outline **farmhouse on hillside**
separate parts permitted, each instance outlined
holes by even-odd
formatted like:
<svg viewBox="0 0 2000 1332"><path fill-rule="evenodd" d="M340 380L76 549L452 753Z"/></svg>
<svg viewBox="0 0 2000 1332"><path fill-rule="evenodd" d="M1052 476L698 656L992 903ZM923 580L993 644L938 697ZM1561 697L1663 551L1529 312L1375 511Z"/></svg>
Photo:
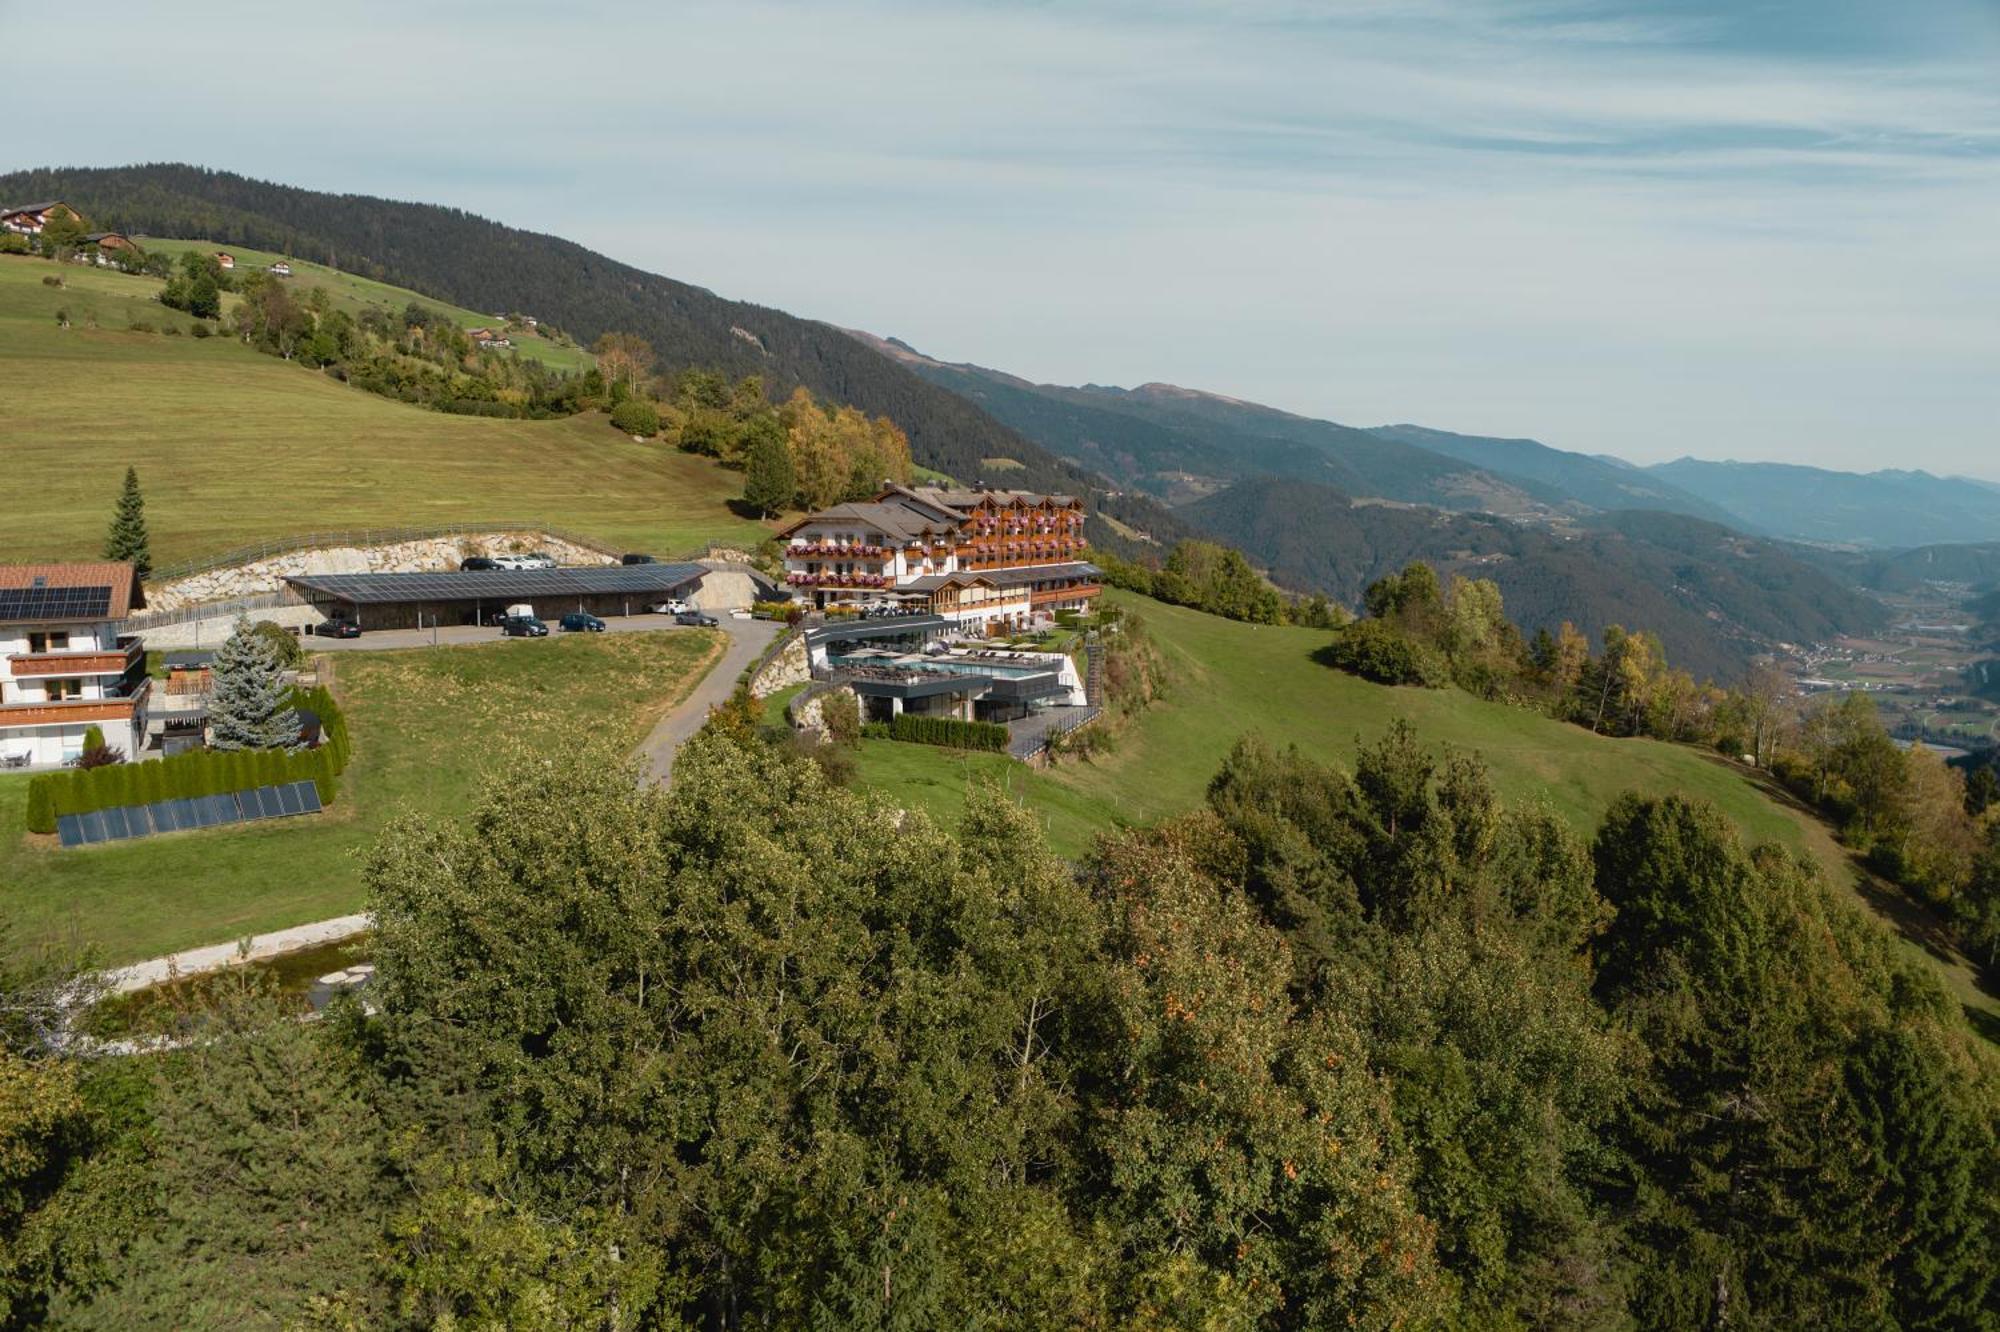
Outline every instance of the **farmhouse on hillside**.
<svg viewBox="0 0 2000 1332"><path fill-rule="evenodd" d="M148 680L142 643L136 635L120 634L120 622L146 602L130 562L0 566L0 763L10 767L60 765L80 757L88 728L98 726L109 749L128 760L139 757L147 730Z"/></svg>
<svg viewBox="0 0 2000 1332"><path fill-rule="evenodd" d="M100 266L109 266L114 262L110 256L115 252L122 251L137 255L143 255L142 247L121 233L105 231L87 233L85 243L96 247L95 262Z"/></svg>
<svg viewBox="0 0 2000 1332"><path fill-rule="evenodd" d="M19 234L39 236L49 222L65 217L81 224L83 216L71 206L59 200L8 206L0 204L0 228Z"/></svg>
<svg viewBox="0 0 2000 1332"><path fill-rule="evenodd" d="M269 273L275 276L288 277L292 275L292 269L288 262L278 261L269 266Z"/></svg>
<svg viewBox="0 0 2000 1332"><path fill-rule="evenodd" d="M216 252L214 257L219 267L224 270L233 270L235 263L234 257L226 252Z"/></svg>
<svg viewBox="0 0 2000 1332"><path fill-rule="evenodd" d="M788 584L810 595L818 609L893 609L941 616L957 630L996 635L1048 622L1057 610L1085 611L1101 591L1100 570L1084 560L1084 506L1077 497L1008 490L965 490L890 485L869 501L837 505L808 516L783 529Z"/></svg>

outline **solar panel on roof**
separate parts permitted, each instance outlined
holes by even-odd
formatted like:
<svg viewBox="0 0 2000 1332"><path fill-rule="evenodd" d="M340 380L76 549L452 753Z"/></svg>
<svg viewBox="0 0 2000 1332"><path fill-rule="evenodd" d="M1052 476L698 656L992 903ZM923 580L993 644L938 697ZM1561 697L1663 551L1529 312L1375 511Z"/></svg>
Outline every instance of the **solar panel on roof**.
<svg viewBox="0 0 2000 1332"><path fill-rule="evenodd" d="M112 590L108 585L37 587L0 589L0 620L45 620L101 618L108 615Z"/></svg>
<svg viewBox="0 0 2000 1332"><path fill-rule="evenodd" d="M546 597L630 594L644 595L668 593L707 572L699 565L685 563L539 570L392 574L306 575L287 580L297 587L322 596L358 604L373 604L424 601L514 601Z"/></svg>

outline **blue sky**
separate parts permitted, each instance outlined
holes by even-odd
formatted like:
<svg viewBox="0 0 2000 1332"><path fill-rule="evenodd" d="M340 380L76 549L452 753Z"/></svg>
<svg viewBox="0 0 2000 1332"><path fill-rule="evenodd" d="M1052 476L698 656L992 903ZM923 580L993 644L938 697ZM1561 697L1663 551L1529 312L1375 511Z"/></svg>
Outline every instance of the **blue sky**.
<svg viewBox="0 0 2000 1332"><path fill-rule="evenodd" d="M521 3L97 4L87 27L59 7L0 0L0 73L53 94L14 102L0 159L11 165L188 160L300 185L437 201L575 239L624 260L747 299L905 339L925 351L1056 382L1176 381L1358 425L1406 420L1654 461L1685 454L2000 475L2000 5L1947 0L1623 4L1405 0L999 4L963 0L552 6Z"/></svg>

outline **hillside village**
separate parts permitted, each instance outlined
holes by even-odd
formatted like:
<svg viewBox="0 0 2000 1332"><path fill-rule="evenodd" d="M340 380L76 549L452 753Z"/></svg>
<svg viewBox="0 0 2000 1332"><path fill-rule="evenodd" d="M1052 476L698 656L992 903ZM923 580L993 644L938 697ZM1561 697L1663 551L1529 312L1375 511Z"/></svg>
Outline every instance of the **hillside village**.
<svg viewBox="0 0 2000 1332"><path fill-rule="evenodd" d="M1575 557L1431 497L1318 501L1304 478L1232 478L1173 509L1015 434L840 330L729 311L753 337L653 336L544 303L539 283L399 286L301 228L288 253L267 229L90 231L148 201L83 173L69 196L0 211L0 413L31 423L0 468L17 486L0 510L0 885L7 935L0 1137L18 1148L0 1241L0 1322L9 1326L482 1327L1987 1327L1999 1316L2000 780L1975 747L1923 744L1989 721L1975 693L1981 583L1861 575L1857 557L1738 533L1716 558L1707 517L1546 501ZM1273 503L1262 554L1195 521L1251 494L1296 491L1329 521L1299 534ZM1563 583L1597 560L1607 587L1651 587L1601 627L1572 621ZM785 366L862 354L883 364L813 384ZM1352 439L1351 476L1410 460ZM1283 574L1337 564L1349 596ZM362 204L306 195L330 219Z"/></svg>

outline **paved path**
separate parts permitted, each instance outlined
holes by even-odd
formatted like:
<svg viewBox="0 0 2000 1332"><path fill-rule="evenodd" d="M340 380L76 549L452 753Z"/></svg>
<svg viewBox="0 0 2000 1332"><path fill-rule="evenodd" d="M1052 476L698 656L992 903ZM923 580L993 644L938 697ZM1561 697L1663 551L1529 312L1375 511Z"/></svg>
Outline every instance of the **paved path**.
<svg viewBox="0 0 2000 1332"><path fill-rule="evenodd" d="M220 970L240 961L255 961L339 941L370 929L371 919L365 914L356 914L275 931L242 941L200 947L105 972L106 985L111 993L128 993L178 978Z"/></svg>
<svg viewBox="0 0 2000 1332"><path fill-rule="evenodd" d="M740 673L760 655L784 627L777 621L723 617L720 622L730 641L721 659L709 670L690 695L658 723L639 749L650 780L663 784L669 780L674 757L679 747L703 725L711 707L726 700L735 689Z"/></svg>
<svg viewBox="0 0 2000 1332"><path fill-rule="evenodd" d="M255 961L339 941L370 929L372 920L362 913L274 931L242 941L200 947L105 972L109 992L126 994L174 979L216 971L242 961ZM703 724L711 707L730 696L743 669L756 659L783 627L779 622L722 617L721 628L729 638L724 652L690 694L657 724L640 748L649 781L666 782L677 748ZM374 647L415 647L418 630L385 632L375 637ZM616 628L660 628L668 618L651 616L608 622ZM475 641L489 641L494 632L479 630ZM407 634L411 642L384 642ZM339 645L369 644L366 637ZM511 640L530 647L536 640Z"/></svg>

